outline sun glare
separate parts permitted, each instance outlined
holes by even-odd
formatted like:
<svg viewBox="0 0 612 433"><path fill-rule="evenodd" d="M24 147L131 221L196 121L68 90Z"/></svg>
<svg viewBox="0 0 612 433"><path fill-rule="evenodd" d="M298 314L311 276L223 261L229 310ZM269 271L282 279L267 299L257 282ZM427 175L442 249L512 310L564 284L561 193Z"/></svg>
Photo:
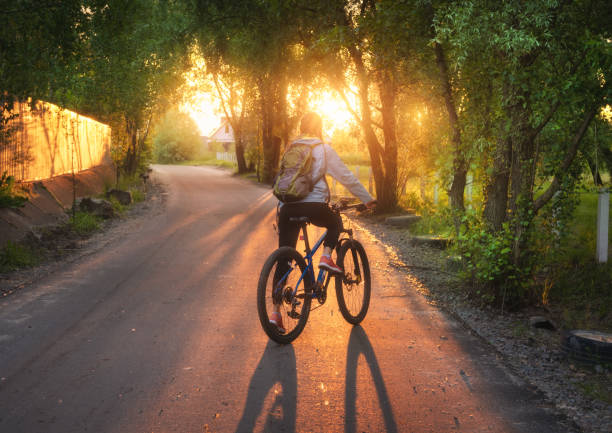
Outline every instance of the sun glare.
<svg viewBox="0 0 612 433"><path fill-rule="evenodd" d="M310 95L309 102L309 109L321 115L323 122L324 133L331 137L335 130L341 130L348 129L350 125L354 122L353 116L347 108L345 103L336 93L329 91L322 91ZM352 107L356 107L353 95L349 94L347 98Z"/></svg>
<svg viewBox="0 0 612 433"><path fill-rule="evenodd" d="M181 111L190 115L197 125L201 135L208 136L220 125L222 116L217 107L217 103L211 94L199 92L190 97L188 102L183 103L180 107Z"/></svg>
<svg viewBox="0 0 612 433"><path fill-rule="evenodd" d="M345 130L349 128L354 121L353 116L346 106L345 102L336 94L330 91L321 91L310 95L308 106L310 110L320 114L323 120L324 134L330 138L336 130ZM214 95L204 92L196 92L185 102L180 106L180 110L190 115L197 125L200 131L201 135L209 136L219 125L223 116L218 103ZM349 104L355 102L349 99Z"/></svg>

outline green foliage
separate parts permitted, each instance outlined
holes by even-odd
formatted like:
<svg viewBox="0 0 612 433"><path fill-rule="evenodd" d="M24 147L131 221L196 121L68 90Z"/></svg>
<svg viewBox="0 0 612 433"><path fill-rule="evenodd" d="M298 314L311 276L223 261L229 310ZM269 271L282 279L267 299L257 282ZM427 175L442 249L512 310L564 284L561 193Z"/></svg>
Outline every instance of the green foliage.
<svg viewBox="0 0 612 433"><path fill-rule="evenodd" d="M82 236L90 234L99 229L101 224L101 218L92 214L85 212L78 211L71 215L70 218L69 223L72 229L78 234Z"/></svg>
<svg viewBox="0 0 612 433"><path fill-rule="evenodd" d="M0 31L0 81L2 88L0 95L0 115L5 115L4 110L10 110L13 101L18 99L37 98L57 99L63 92L57 92L54 98L49 98L51 89L58 90L69 81L70 65L79 58L79 49L80 35L87 20L83 2L79 0L67 0L59 2L46 2L42 4L37 0L22 0L18 2L2 2L0 13L1 22Z"/></svg>
<svg viewBox="0 0 612 433"><path fill-rule="evenodd" d="M441 237L448 238L453 235L453 222L450 213L443 209L436 209L430 206L414 207L422 218L410 228L410 233L417 235L435 235Z"/></svg>
<svg viewBox="0 0 612 433"><path fill-rule="evenodd" d="M120 215L124 213L126 211L127 207L119 202L115 197L111 197L107 200L110 202L115 213Z"/></svg>
<svg viewBox="0 0 612 433"><path fill-rule="evenodd" d="M485 225L472 215L466 215L462 221L464 228L456 239L454 245L455 251L464 259L464 269L461 275L470 282L473 288L473 295L484 303L508 307L522 302L525 291L524 278L530 272L525 268L517 268L514 264L512 255L515 238L509 223L505 223L502 230L498 232L491 232Z"/></svg>
<svg viewBox="0 0 612 433"><path fill-rule="evenodd" d="M132 198L134 203L138 203L144 201L145 199L145 193L140 189L136 188L131 190Z"/></svg>
<svg viewBox="0 0 612 433"><path fill-rule="evenodd" d="M15 182L13 176L8 176L5 171L0 178L0 208L17 208L23 206L29 199L15 190Z"/></svg>
<svg viewBox="0 0 612 433"><path fill-rule="evenodd" d="M197 126L189 115L176 110L170 110L162 119L160 123L156 128L156 132L153 139L153 150L154 160L159 163L174 163L187 160L192 159L196 156L202 143Z"/></svg>
<svg viewBox="0 0 612 433"><path fill-rule="evenodd" d="M0 251L0 272L7 272L21 268L33 266L37 264L39 260L36 254L29 248L21 244L10 241L8 241Z"/></svg>
<svg viewBox="0 0 612 433"><path fill-rule="evenodd" d="M145 198L144 185L139 173L131 175L127 175L120 176L119 181L116 186L114 185L105 185L105 192L102 198L106 198L106 194L110 189L117 188L117 189L131 192L133 203L144 201ZM111 204L113 204L115 211L120 213L124 211L125 207L115 200L111 200ZM149 167L144 167L141 171L146 171Z"/></svg>

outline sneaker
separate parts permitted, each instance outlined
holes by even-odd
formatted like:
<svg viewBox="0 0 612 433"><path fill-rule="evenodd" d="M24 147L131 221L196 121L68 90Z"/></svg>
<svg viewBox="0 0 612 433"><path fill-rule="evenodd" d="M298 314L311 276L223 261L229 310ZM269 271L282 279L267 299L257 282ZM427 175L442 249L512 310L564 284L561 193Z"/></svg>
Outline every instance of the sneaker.
<svg viewBox="0 0 612 433"><path fill-rule="evenodd" d="M331 258L332 257L322 256L319 263L318 267L324 269L333 274L342 274L343 270L336 265Z"/></svg>
<svg viewBox="0 0 612 433"><path fill-rule="evenodd" d="M284 334L286 331L282 323L282 317L280 312L272 312L271 316L270 314L269 322L277 327L277 329L280 334Z"/></svg>

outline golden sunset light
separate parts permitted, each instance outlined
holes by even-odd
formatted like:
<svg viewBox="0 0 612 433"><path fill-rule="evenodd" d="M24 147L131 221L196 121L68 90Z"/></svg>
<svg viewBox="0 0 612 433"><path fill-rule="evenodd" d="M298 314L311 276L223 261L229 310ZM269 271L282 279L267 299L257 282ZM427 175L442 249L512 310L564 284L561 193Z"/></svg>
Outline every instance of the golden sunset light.
<svg viewBox="0 0 612 433"><path fill-rule="evenodd" d="M192 119L194 120L198 127L201 135L208 136L219 126L223 115L213 95L209 93L197 92L188 101L180 105L180 111L189 114Z"/></svg>
<svg viewBox="0 0 612 433"><path fill-rule="evenodd" d="M335 130L339 130L348 129L349 125L355 121L353 116L340 96L335 92L327 90L323 90L310 95L309 106L311 110L320 114L323 120L324 133L331 137ZM348 94L347 98L353 110L358 108L353 94Z"/></svg>

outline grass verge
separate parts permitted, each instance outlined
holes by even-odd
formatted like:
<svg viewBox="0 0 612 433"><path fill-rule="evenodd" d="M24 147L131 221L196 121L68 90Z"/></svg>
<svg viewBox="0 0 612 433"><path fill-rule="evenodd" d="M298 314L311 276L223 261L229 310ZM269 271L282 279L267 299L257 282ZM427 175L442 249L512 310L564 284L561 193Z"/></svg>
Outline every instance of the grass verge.
<svg viewBox="0 0 612 433"><path fill-rule="evenodd" d="M81 236L85 236L90 234L98 230L101 226L102 219L95 215L85 212L78 211L74 215L70 217L69 224L74 232Z"/></svg>
<svg viewBox="0 0 612 433"><path fill-rule="evenodd" d="M30 247L16 242L8 241L0 251L0 272L8 272L22 268L34 266L39 262L40 258Z"/></svg>

